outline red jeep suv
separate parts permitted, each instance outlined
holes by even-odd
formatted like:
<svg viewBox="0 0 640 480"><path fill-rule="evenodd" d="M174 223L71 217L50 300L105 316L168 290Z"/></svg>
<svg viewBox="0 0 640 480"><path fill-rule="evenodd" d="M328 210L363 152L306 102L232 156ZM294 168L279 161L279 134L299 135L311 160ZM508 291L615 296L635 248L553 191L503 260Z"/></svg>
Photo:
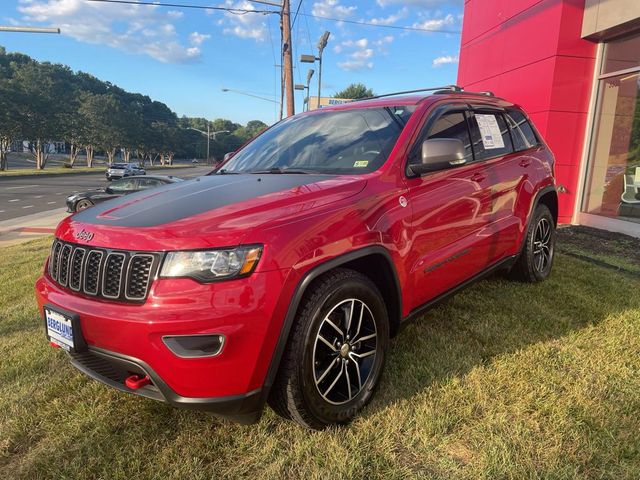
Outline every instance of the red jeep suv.
<svg viewBox="0 0 640 480"><path fill-rule="evenodd" d="M121 390L184 407L207 410L248 424L259 419L266 402L282 416L314 429L349 421L370 401L381 377L390 339L407 320L420 315L430 306L491 272L502 270L524 282L545 280L552 268L558 204L554 178L554 157L520 107L487 93L468 93L457 87L446 87L428 94L388 95L300 114L283 120L255 138L209 175L112 200L72 215L60 223L44 272L36 285L37 298L51 345L66 349L74 366L93 378Z"/></svg>

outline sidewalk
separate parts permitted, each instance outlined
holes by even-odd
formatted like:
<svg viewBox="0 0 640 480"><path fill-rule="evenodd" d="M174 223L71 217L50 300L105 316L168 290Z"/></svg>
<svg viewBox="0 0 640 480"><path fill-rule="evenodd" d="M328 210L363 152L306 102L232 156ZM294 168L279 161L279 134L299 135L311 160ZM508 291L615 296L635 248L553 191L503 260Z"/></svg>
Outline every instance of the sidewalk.
<svg viewBox="0 0 640 480"><path fill-rule="evenodd" d="M64 207L59 209L51 210L4 221L0 221L0 248L25 242L40 237L53 234L58 223L69 214Z"/></svg>

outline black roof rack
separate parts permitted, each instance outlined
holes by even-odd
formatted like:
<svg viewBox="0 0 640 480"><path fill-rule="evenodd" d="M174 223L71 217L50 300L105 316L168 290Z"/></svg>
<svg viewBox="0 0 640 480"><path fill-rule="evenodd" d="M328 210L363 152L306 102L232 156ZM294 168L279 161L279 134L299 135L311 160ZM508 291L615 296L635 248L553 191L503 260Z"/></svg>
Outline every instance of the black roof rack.
<svg viewBox="0 0 640 480"><path fill-rule="evenodd" d="M493 97L495 96L493 92L489 91L474 92L466 91L461 87L457 85L447 85L447 86L427 88L404 91L397 92L373 96L361 99L362 100L367 100L383 98L400 95L405 95L426 92L432 92L437 95L444 94L450 94L455 93L471 95L475 95Z"/></svg>
<svg viewBox="0 0 640 480"><path fill-rule="evenodd" d="M463 89L456 85L447 85L449 86L436 87L420 89L404 91L397 92L379 95L368 97L361 100L377 99L382 98L400 95L406 95L415 93L428 92L438 92L440 91L448 93L459 93L463 91Z"/></svg>

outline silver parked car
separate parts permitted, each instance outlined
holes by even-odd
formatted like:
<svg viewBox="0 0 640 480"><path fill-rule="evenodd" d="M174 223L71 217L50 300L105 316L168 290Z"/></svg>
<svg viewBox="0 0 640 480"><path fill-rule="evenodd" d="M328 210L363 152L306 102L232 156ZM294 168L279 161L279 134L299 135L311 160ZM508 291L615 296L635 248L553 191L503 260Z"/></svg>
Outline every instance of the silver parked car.
<svg viewBox="0 0 640 480"><path fill-rule="evenodd" d="M146 171L141 167L135 164L127 163L114 163L107 168L106 173L106 179L109 181L116 179L132 176L139 175L146 175Z"/></svg>

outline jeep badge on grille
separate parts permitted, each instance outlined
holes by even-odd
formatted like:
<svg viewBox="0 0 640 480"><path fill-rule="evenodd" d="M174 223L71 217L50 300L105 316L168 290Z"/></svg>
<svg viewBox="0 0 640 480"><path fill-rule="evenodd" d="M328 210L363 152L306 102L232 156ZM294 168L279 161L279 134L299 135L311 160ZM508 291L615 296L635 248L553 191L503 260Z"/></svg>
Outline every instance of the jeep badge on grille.
<svg viewBox="0 0 640 480"><path fill-rule="evenodd" d="M91 241L94 237L94 233L82 229L81 231L76 233L74 237L78 240L83 240L87 242Z"/></svg>

